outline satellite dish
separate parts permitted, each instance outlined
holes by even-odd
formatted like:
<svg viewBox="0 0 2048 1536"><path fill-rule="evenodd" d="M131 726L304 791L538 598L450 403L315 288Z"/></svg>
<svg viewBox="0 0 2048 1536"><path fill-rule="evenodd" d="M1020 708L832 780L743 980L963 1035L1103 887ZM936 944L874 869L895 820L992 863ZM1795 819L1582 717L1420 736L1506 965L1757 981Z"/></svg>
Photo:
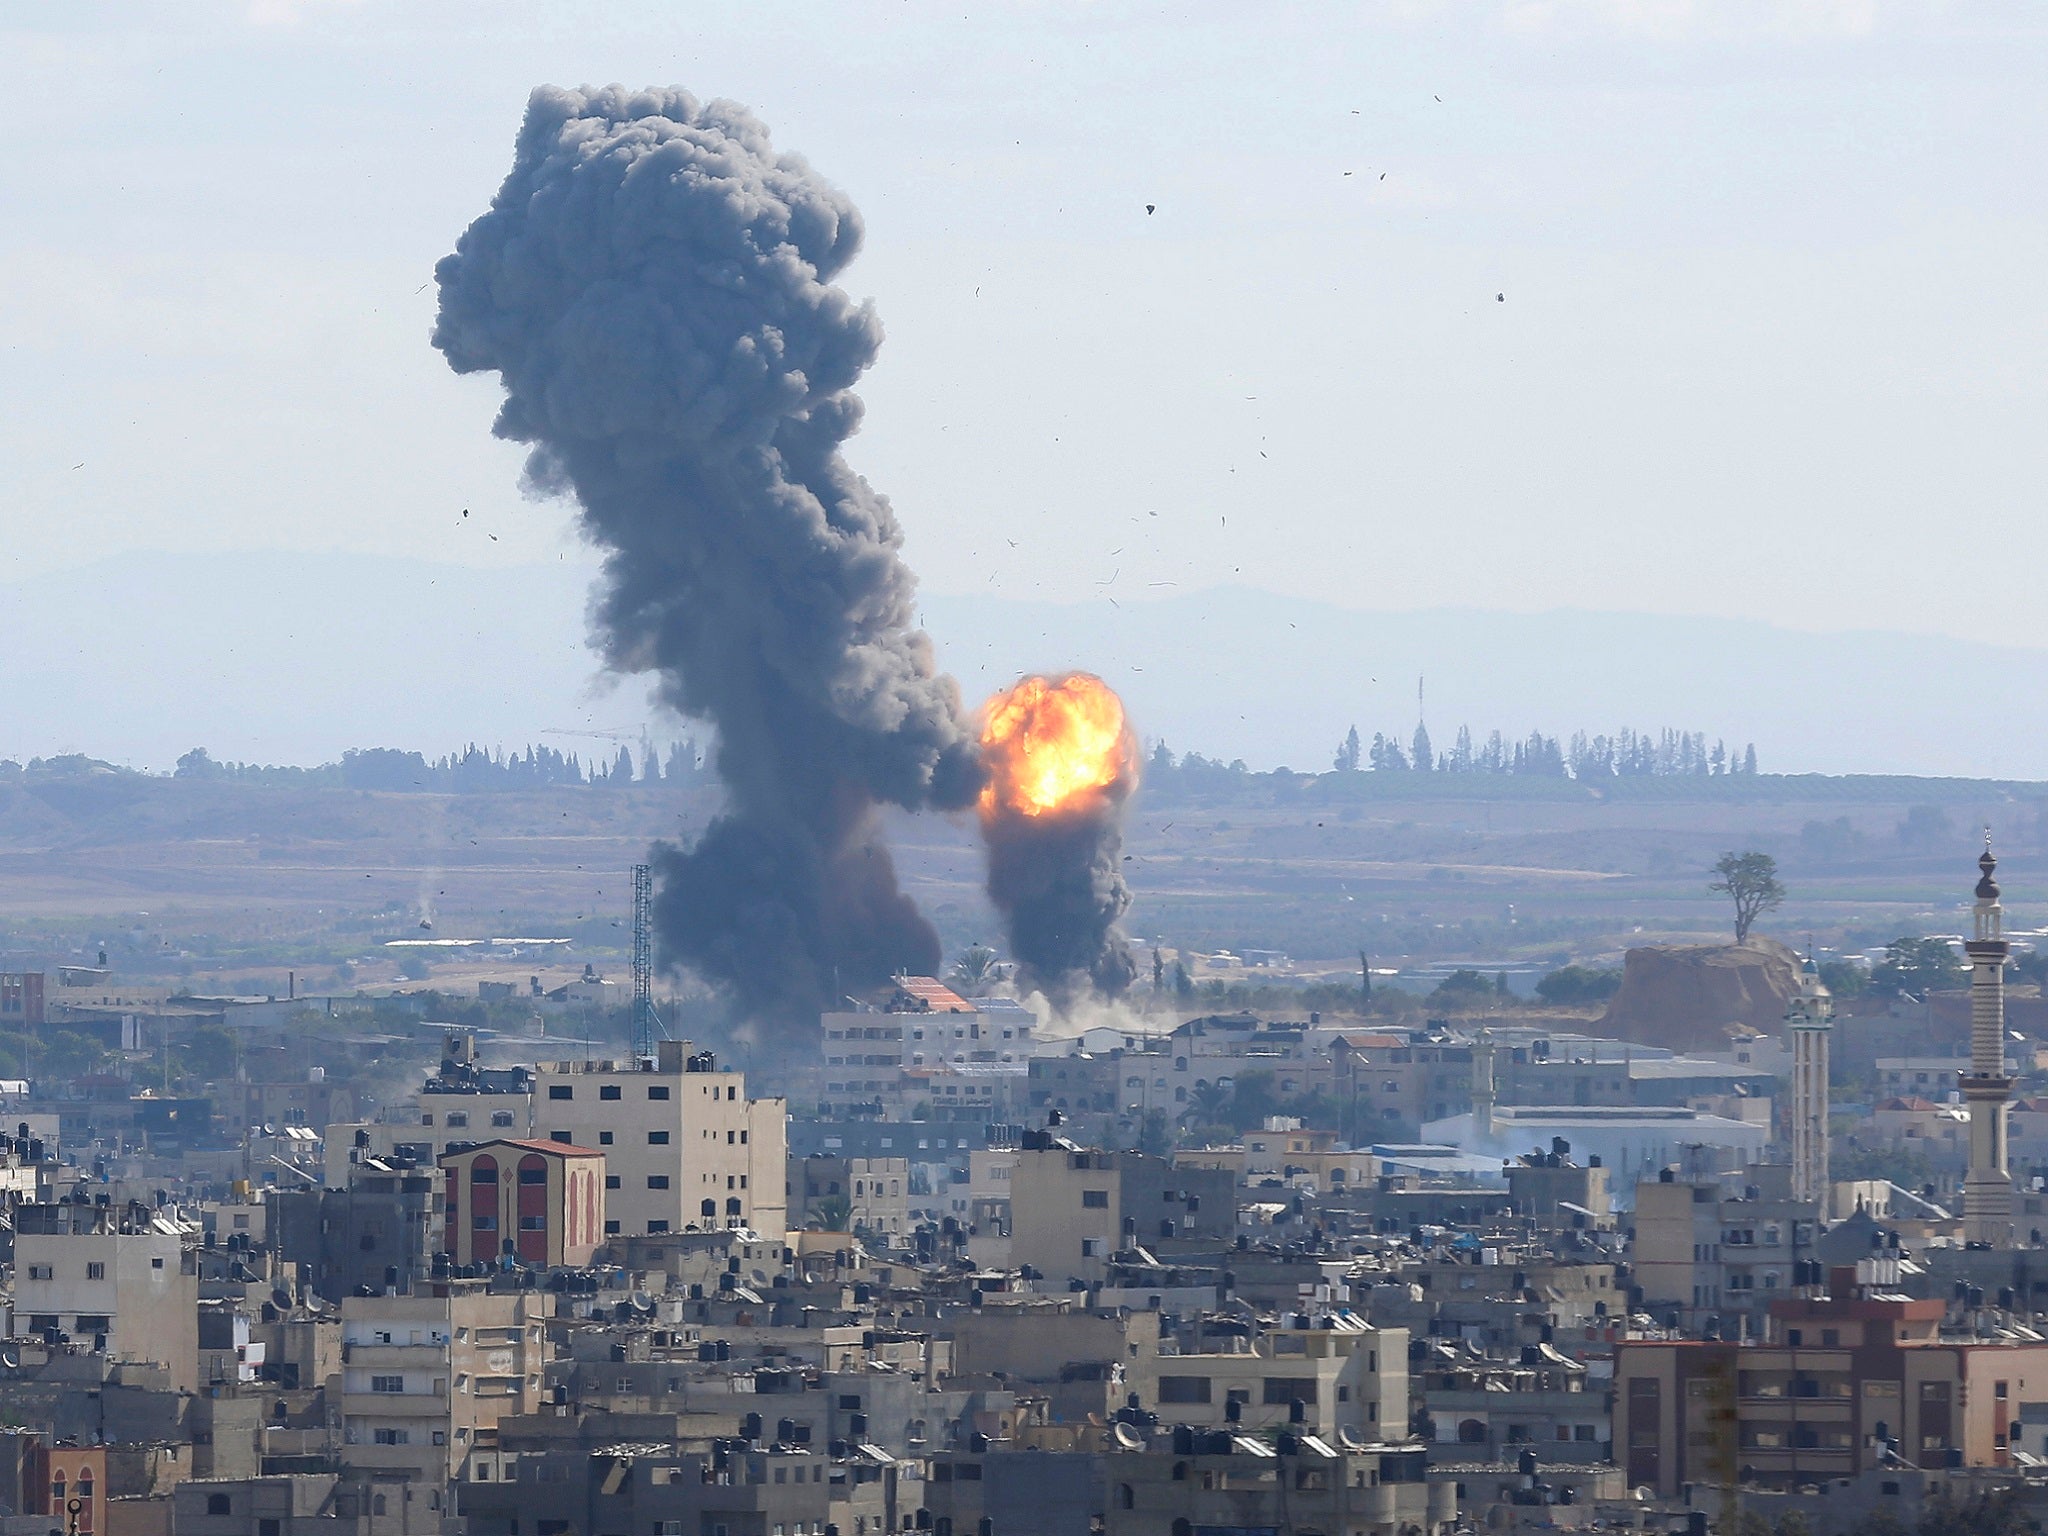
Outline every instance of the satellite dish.
<svg viewBox="0 0 2048 1536"><path fill-rule="evenodd" d="M9 1370L19 1369L20 1364L19 1352L0 1353L0 1367Z"/></svg>
<svg viewBox="0 0 2048 1536"><path fill-rule="evenodd" d="M1654 1497L1654 1492L1648 1485L1636 1487L1633 1492L1634 1499L1640 1503L1650 1503Z"/></svg>
<svg viewBox="0 0 2048 1536"><path fill-rule="evenodd" d="M631 1305L640 1312L651 1313L654 1309L654 1304L652 1300L646 1293L636 1291L631 1294Z"/></svg>
<svg viewBox="0 0 2048 1536"><path fill-rule="evenodd" d="M1344 1447L1349 1450L1362 1450L1365 1446L1365 1442L1359 1438L1352 1428L1348 1426L1339 1426L1339 1438Z"/></svg>
<svg viewBox="0 0 2048 1536"><path fill-rule="evenodd" d="M1120 1446L1126 1450L1136 1451L1144 1449L1146 1443L1145 1438L1128 1424L1118 1422L1115 1426L1115 1435Z"/></svg>
<svg viewBox="0 0 2048 1536"><path fill-rule="evenodd" d="M283 1286L279 1286L271 1292L272 1300L281 1312L289 1312L293 1305L293 1299L291 1291Z"/></svg>

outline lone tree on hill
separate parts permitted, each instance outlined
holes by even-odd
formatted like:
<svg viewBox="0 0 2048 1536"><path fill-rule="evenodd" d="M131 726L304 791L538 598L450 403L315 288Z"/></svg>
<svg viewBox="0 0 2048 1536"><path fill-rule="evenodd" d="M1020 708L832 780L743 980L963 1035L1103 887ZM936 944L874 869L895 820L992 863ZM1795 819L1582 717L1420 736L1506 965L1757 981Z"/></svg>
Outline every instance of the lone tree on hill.
<svg viewBox="0 0 2048 1536"><path fill-rule="evenodd" d="M1756 917L1777 907L1783 902L1785 888L1778 878L1775 860L1769 855L1752 851L1739 854L1733 852L1725 853L1713 868L1717 877L1710 885L1710 890L1729 895L1735 902L1735 943L1744 944Z"/></svg>

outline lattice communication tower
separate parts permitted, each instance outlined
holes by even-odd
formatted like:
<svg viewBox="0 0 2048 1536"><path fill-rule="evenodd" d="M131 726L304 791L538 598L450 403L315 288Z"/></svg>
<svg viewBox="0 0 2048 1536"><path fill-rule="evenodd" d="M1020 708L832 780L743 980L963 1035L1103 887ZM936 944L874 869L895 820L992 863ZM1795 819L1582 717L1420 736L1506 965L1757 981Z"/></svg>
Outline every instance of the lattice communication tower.
<svg viewBox="0 0 2048 1536"><path fill-rule="evenodd" d="M633 1047L636 1059L653 1057L657 1037L665 1034L653 1003L652 875L649 864L636 864L633 868L632 966L633 984Z"/></svg>

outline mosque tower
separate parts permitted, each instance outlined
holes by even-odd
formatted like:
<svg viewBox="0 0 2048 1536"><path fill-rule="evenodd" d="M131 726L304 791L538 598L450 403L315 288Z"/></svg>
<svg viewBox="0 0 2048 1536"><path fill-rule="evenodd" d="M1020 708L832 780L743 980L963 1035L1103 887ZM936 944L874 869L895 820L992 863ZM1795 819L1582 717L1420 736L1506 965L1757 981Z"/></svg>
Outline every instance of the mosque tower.
<svg viewBox="0 0 2048 1536"><path fill-rule="evenodd" d="M1789 1003L1786 1018L1793 1058L1790 1124L1792 1156L1792 1194L1795 1201L1817 1203L1825 1220L1831 1192L1829 1178L1829 1080L1833 1003L1810 955L1803 964L1799 989Z"/></svg>
<svg viewBox="0 0 2048 1536"><path fill-rule="evenodd" d="M1996 863L1987 829L1985 850L1978 862L1982 875L1975 889L1973 936L1963 944L1971 972L1971 1060L1959 1083L1969 1111L1970 1157L1964 1188L1964 1235L1966 1242L2000 1248L2012 1246L2014 1195L2008 1164L2008 1106L2014 1081L2003 1070L2005 1047L2003 975L2010 947L2003 937L1999 887L1994 878Z"/></svg>

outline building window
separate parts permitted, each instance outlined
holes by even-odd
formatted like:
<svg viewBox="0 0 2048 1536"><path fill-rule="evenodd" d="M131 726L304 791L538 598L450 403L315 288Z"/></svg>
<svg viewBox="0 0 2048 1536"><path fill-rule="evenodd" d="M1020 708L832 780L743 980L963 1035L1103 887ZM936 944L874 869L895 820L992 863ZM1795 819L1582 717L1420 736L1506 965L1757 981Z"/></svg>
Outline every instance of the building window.
<svg viewBox="0 0 2048 1536"><path fill-rule="evenodd" d="M604 1232L607 1236L620 1234L621 1229L620 1220L609 1219L604 1222Z"/></svg>
<svg viewBox="0 0 2048 1536"><path fill-rule="evenodd" d="M670 1179L668 1175L650 1175L647 1179L647 1187L651 1190L667 1190L670 1186Z"/></svg>
<svg viewBox="0 0 2048 1536"><path fill-rule="evenodd" d="M391 1427L378 1427L373 1430L373 1443L380 1445L389 1445L393 1446L409 1444L409 1433L406 1429Z"/></svg>
<svg viewBox="0 0 2048 1536"><path fill-rule="evenodd" d="M664 1101L670 1099L670 1088L666 1085L649 1085L647 1093L648 1099L652 1101Z"/></svg>
<svg viewBox="0 0 2048 1536"><path fill-rule="evenodd" d="M404 1389L404 1379L402 1375L374 1375L371 1379L371 1391L378 1393L402 1393Z"/></svg>
<svg viewBox="0 0 2048 1536"><path fill-rule="evenodd" d="M91 1280L103 1280L105 1276L105 1264L101 1262L89 1262L86 1266L86 1279Z"/></svg>
<svg viewBox="0 0 2048 1536"><path fill-rule="evenodd" d="M561 1084L549 1085L548 1094L549 1099L564 1101L573 1099L573 1085Z"/></svg>
<svg viewBox="0 0 2048 1536"><path fill-rule="evenodd" d="M1107 1190L1083 1190L1082 1195L1082 1204L1084 1208L1106 1209L1109 1203Z"/></svg>
<svg viewBox="0 0 2048 1536"><path fill-rule="evenodd" d="M491 1121L491 1126L500 1128L511 1127L514 1122L512 1111L507 1110L501 1110L492 1112Z"/></svg>
<svg viewBox="0 0 2048 1536"><path fill-rule="evenodd" d="M657 1219L648 1221L647 1230L650 1235L665 1234L670 1231L670 1224L667 1220Z"/></svg>
<svg viewBox="0 0 2048 1536"><path fill-rule="evenodd" d="M524 1215L519 1218L519 1230L539 1232L546 1230L546 1220L545 1216Z"/></svg>
<svg viewBox="0 0 2048 1536"><path fill-rule="evenodd" d="M1163 1375L1158 1378L1158 1401L1162 1404L1205 1404L1211 1402L1211 1378L1204 1376L1173 1376Z"/></svg>
<svg viewBox="0 0 2048 1536"><path fill-rule="evenodd" d="M668 1145L670 1141L670 1133L665 1130L647 1132L647 1140L649 1145Z"/></svg>
<svg viewBox="0 0 2048 1536"><path fill-rule="evenodd" d="M614 1144L614 1132L606 1130L598 1133L599 1146L610 1146Z"/></svg>
<svg viewBox="0 0 2048 1536"><path fill-rule="evenodd" d="M544 1165L540 1167L531 1167L521 1166L518 1171L518 1182L522 1185L546 1185L549 1173Z"/></svg>
<svg viewBox="0 0 2048 1536"><path fill-rule="evenodd" d="M228 1495L220 1493L211 1493L206 1496L206 1513L210 1516L225 1516L231 1514L231 1501Z"/></svg>
<svg viewBox="0 0 2048 1536"><path fill-rule="evenodd" d="M619 1175L605 1175L604 1186L608 1190L615 1190L621 1188L621 1179Z"/></svg>
<svg viewBox="0 0 2048 1536"><path fill-rule="evenodd" d="M445 1117L445 1125L450 1128L466 1128L468 1124L468 1117L466 1112L450 1112Z"/></svg>
<svg viewBox="0 0 2048 1536"><path fill-rule="evenodd" d="M622 1088L618 1085L602 1085L599 1090L600 1101L619 1101L622 1096Z"/></svg>
<svg viewBox="0 0 2048 1536"><path fill-rule="evenodd" d="M558 1129L550 1132L550 1140L563 1144L573 1144L573 1137L571 1131L564 1129Z"/></svg>

